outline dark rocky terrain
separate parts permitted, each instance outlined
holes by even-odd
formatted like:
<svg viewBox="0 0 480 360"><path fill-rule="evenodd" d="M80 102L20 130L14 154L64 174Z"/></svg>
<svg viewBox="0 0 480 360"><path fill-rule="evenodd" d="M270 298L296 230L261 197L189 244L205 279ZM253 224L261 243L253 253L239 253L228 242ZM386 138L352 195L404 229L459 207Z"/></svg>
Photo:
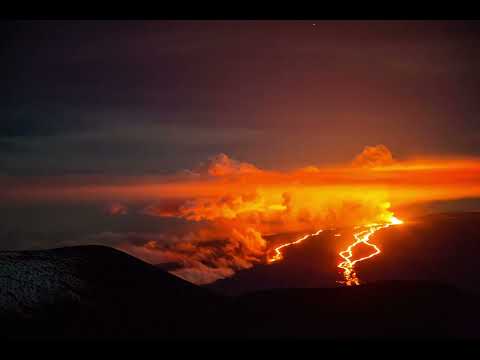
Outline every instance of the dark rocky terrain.
<svg viewBox="0 0 480 360"><path fill-rule="evenodd" d="M218 308L217 303L222 301L206 289L198 287L131 256L111 248L100 246L82 246L40 251L10 252L0 252L0 331L3 336L50 336L113 337L132 336L136 337L153 336L165 337L188 336L208 336L208 330L202 325Z"/></svg>
<svg viewBox="0 0 480 360"><path fill-rule="evenodd" d="M478 301L477 297L452 287L434 283L422 282L393 281L368 284L354 287L295 289L280 289L264 291L239 296L237 305L250 311L245 325L249 337L257 338L274 337L339 339L346 338L368 339L377 338L393 339L404 338L427 339L450 338L480 338L480 332L477 327L480 313L477 308ZM252 318L254 326L248 323Z"/></svg>
<svg viewBox="0 0 480 360"><path fill-rule="evenodd" d="M478 299L476 295L441 283L408 281L380 282L349 288L272 289L235 297L216 295L207 289L193 285L155 267L114 249L98 246L83 246L40 251L0 252L0 331L3 338L152 338L161 339L210 338L214 339L241 338L377 338L404 337L425 338L479 337L476 325L480 319L477 307Z"/></svg>

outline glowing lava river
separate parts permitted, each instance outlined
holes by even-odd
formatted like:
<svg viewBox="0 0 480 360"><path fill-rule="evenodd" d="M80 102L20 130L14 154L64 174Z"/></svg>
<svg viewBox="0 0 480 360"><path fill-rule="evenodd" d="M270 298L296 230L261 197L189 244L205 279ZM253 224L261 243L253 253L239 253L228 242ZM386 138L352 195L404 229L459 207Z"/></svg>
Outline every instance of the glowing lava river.
<svg viewBox="0 0 480 360"><path fill-rule="evenodd" d="M377 255L382 251L375 245L370 243L369 240L370 236L379 230L394 225L402 224L404 222L392 216L389 222L382 224L368 224L359 228L366 228L366 230L354 233L355 242L349 245L346 249L338 254L345 260L337 266L343 270L343 275L345 280L340 282L348 286L361 284L354 269L356 263L369 259ZM375 251L369 255L352 261L352 249L362 243L370 247Z"/></svg>
<svg viewBox="0 0 480 360"><path fill-rule="evenodd" d="M283 256L280 250L283 248L300 243L301 242L312 236L316 236L323 232L323 229L322 229L315 232L317 233L308 234L301 238L293 242L287 243L279 246L274 249L275 253L273 256L268 259L268 262L271 263L281 260Z"/></svg>
<svg viewBox="0 0 480 360"><path fill-rule="evenodd" d="M348 246L346 250L340 252L339 255L344 261L339 264L338 267L343 270L343 274L344 280L338 282L348 286L355 285L359 285L360 281L356 273L354 268L357 263L371 258L381 253L381 250L375 245L369 242L370 237L376 232L381 229L387 228L393 225L401 224L404 222L393 215L388 222L379 224L375 223L355 227L355 229L365 229L353 234L355 241ZM274 255L268 258L268 263L272 263L281 260L283 257L281 250L286 247L298 244L310 237L319 235L324 230L322 229L314 233L306 235L292 242L283 244L275 248L274 249ZM367 245L373 249L372 253L364 257L353 260L353 249L360 244ZM335 236L339 236L339 234L335 234Z"/></svg>

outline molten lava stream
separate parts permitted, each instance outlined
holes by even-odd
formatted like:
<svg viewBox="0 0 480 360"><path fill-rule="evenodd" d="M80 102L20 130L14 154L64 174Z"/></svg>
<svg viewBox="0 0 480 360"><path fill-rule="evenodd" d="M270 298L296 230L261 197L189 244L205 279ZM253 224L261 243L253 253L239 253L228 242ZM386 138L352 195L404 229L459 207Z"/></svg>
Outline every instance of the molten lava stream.
<svg viewBox="0 0 480 360"><path fill-rule="evenodd" d="M339 255L345 260L339 264L338 267L343 270L344 281L339 282L348 286L361 284L354 268L355 264L373 257L377 255L381 252L377 246L369 242L370 237L376 232L381 229L391 227L389 226L401 224L404 222L392 216L389 222L381 224L370 224L362 226L355 226L354 229L366 228L366 229L353 234L355 241L348 246L346 250L340 252ZM272 263L281 260L283 257L281 250L286 247L298 244L310 237L318 235L325 230L321 229L316 232L317 233L308 234L292 242L283 244L274 249L274 255L267 259L268 263ZM366 256L352 261L353 254L351 250L361 243L370 247L374 250L372 253ZM335 238L341 234L334 234Z"/></svg>
<svg viewBox="0 0 480 360"><path fill-rule="evenodd" d="M359 279L354 269L355 264L373 257L377 255L381 252L377 246L369 242L370 236L381 229L391 227L389 226L401 224L404 222L392 216L389 222L382 224L369 224L364 226L366 230L354 233L355 242L349 245L346 249L338 254L345 260L339 264L338 267L343 270L343 275L345 280L340 282L348 286L355 285L359 285L360 283ZM374 252L364 257L352 261L352 249L362 243L374 249Z"/></svg>
<svg viewBox="0 0 480 360"><path fill-rule="evenodd" d="M272 257L268 258L268 263L272 263L280 260L284 257L283 256L280 250L286 247L300 243L310 237L319 235L319 234L325 230L321 229L316 232L317 233L308 234L297 240L289 243L286 243L277 247L274 249L275 253Z"/></svg>

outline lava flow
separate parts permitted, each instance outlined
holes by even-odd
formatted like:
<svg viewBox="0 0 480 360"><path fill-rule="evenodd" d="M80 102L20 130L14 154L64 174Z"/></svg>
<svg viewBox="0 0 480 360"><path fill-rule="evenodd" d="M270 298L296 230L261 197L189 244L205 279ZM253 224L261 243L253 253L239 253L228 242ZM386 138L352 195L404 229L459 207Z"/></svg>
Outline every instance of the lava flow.
<svg viewBox="0 0 480 360"><path fill-rule="evenodd" d="M392 216L389 222L382 224L370 224L363 226L367 229L354 234L355 242L349 245L347 249L338 254L345 260L337 266L343 270L343 275L345 280L340 282L348 286L361 284L358 278L354 269L355 264L373 257L377 255L382 251L375 245L370 243L369 240L370 236L379 230L394 225L402 224L404 222L398 219L394 216ZM373 248L374 252L364 257L352 261L352 249L360 244L362 243Z"/></svg>
<svg viewBox="0 0 480 360"><path fill-rule="evenodd" d="M322 231L323 233L323 229L319 229L316 233L308 234L297 240L293 242L287 243L279 246L274 249L275 253L273 256L268 259L268 263L272 263L276 261L280 260L284 257L283 256L280 250L283 248L300 243L301 242L312 236L314 236L319 235Z"/></svg>
<svg viewBox="0 0 480 360"><path fill-rule="evenodd" d="M355 229L366 228L366 229L353 234L355 241L349 245L347 249L338 254L345 260L339 264L338 267L343 270L344 281L339 282L348 286L361 284L354 269L355 264L373 257L379 254L381 251L377 246L369 242L370 237L379 230L394 225L402 224L404 222L393 215L387 223L377 224L377 223L360 226L355 226ZM274 249L274 255L267 259L268 263L272 263L281 260L283 257L281 250L286 247L300 243L310 237L318 235L325 230L321 229L316 232L317 233L308 234L292 242L283 244ZM362 243L370 247L375 251L367 256L354 260L351 259L353 255L352 251L354 247ZM333 236L340 236L340 234L336 234Z"/></svg>

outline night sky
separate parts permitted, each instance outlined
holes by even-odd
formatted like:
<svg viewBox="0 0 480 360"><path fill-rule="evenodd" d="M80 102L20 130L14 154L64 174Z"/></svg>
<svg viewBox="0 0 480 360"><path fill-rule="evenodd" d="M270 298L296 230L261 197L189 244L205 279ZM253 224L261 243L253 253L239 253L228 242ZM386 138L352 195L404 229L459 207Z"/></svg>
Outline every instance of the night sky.
<svg viewBox="0 0 480 360"><path fill-rule="evenodd" d="M480 78L479 69L478 22L421 22L253 21L31 21L33 22L2 22L1 68L2 72L0 142L0 172L4 175L46 175L100 173L124 175L167 172L191 167L213 154L221 152L265 168L284 168L349 160L366 145L384 143L398 157L422 154L447 154L478 155L480 137L479 104Z"/></svg>
<svg viewBox="0 0 480 360"><path fill-rule="evenodd" d="M250 211L265 205L265 214L290 207L292 195L274 190L267 194L239 193L242 183L221 183L229 197L214 198L213 205L203 198L212 182L229 175L257 174L257 169L273 172L260 175L278 187L292 170L314 165L317 172L331 175L331 186L345 180L352 189L359 180L358 173L346 179L325 169L334 164L347 164L367 146L384 145L372 149L400 161L413 158L476 159L480 156L480 48L478 44L480 22L471 21L311 21L5 21L0 24L1 119L0 124L0 249L26 249L96 243L122 248L125 243L135 247L138 256L150 262L196 256L206 247L209 251L234 251L236 262L220 270L211 258L190 263L190 268L201 273L207 267L215 276L252 265L243 261L265 255L265 234L229 217L218 219L195 212L213 207ZM439 163L444 167L431 180L440 179L446 187L427 198L444 210L478 210L478 162ZM16 199L21 185L28 190L38 186L41 197ZM157 180L163 185L150 202L145 196ZM179 204L181 189L197 192ZM420 172L410 177L415 186L426 180ZM450 197L445 195L456 185L465 192ZM391 181L403 184L411 180L393 175ZM115 184L139 184L137 188L114 188ZM292 175L296 181L308 180L306 173ZM383 193L374 190L377 201L384 205ZM414 196L403 188L402 201ZM327 186L321 175L316 185ZM92 183L106 185L102 189L92 187ZM190 182L202 178L193 188ZM369 185L378 180L368 177ZM246 251L243 246L257 244Z"/></svg>

